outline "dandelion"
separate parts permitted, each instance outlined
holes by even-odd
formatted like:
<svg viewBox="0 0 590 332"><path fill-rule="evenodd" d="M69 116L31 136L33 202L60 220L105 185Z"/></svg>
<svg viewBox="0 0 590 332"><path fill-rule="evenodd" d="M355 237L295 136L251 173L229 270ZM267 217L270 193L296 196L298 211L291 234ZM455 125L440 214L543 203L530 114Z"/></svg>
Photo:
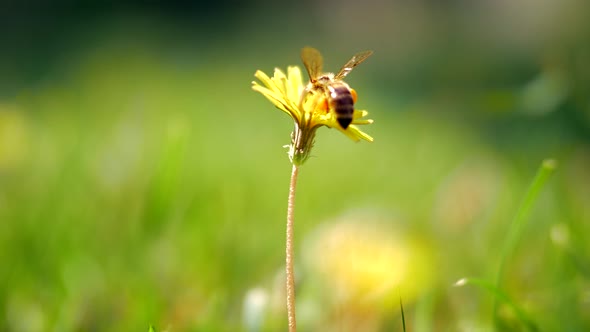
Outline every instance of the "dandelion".
<svg viewBox="0 0 590 332"><path fill-rule="evenodd" d="M362 110L354 110L352 123L345 129L339 124L335 113L330 107L325 95L316 91L308 91L303 82L301 70L296 66L288 66L287 75L277 67L272 78L258 69L254 76L259 79L262 85L257 82L252 82L254 90L261 93L279 109L288 114L294 121L294 129L292 134L288 154L291 161L294 165L301 165L309 158L314 142L316 130L322 126L337 129L353 140L358 142L361 138L372 143L373 138L359 129L357 125L371 124L373 120L365 118L369 112Z"/></svg>
<svg viewBox="0 0 590 332"><path fill-rule="evenodd" d="M338 79L344 77L357 65L369 56L373 52L364 52L356 55L335 75L330 73L324 74L319 78L311 77L312 81L324 80L325 89L319 89L311 83L304 85L301 70L296 66L288 66L287 75L277 67L272 77L259 70L254 75L260 82L252 82L254 90L261 93L278 108L290 116L294 122L294 129L291 135L291 142L288 146L288 154L292 165L292 169L288 200L286 242L287 307L289 327L290 332L296 332L295 303L295 291L293 261L293 230L295 190L297 181L299 166L306 162L310 155L314 142L317 129L323 126L336 129L355 141L364 140L372 142L373 138L359 129L357 125L370 124L374 121L365 118L369 112L362 110L353 110L350 119L350 113L344 126L332 104L330 99L335 97L335 91L328 93L328 83L344 85L354 104L356 100L356 92ZM317 50L307 47L302 50L302 58L310 77L321 72L322 58Z"/></svg>

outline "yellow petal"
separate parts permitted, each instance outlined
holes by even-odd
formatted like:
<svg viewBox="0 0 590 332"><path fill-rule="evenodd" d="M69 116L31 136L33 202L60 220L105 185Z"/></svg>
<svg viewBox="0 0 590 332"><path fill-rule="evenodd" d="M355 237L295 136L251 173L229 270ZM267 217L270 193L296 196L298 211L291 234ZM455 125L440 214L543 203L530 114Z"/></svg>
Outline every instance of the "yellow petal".
<svg viewBox="0 0 590 332"><path fill-rule="evenodd" d="M354 125L350 125L347 129L347 132L349 132L357 138L356 141L358 141L358 139L363 139L369 142L373 142L373 138L369 135L359 129Z"/></svg>
<svg viewBox="0 0 590 332"><path fill-rule="evenodd" d="M292 114L289 110L288 106L284 104L284 99L279 95L275 93L270 90L263 87L259 85L256 84L252 86L252 89L262 94L278 108L291 116L292 116Z"/></svg>

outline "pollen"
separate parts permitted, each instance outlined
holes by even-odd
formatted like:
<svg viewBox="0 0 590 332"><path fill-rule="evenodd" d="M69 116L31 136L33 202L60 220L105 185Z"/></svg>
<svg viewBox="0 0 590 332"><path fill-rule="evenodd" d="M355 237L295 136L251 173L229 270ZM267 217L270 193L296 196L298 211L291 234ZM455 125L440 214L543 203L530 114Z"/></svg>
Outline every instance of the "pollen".
<svg viewBox="0 0 590 332"><path fill-rule="evenodd" d="M322 110L326 113L328 113L330 110L329 102L327 98L322 98L320 101L320 110Z"/></svg>

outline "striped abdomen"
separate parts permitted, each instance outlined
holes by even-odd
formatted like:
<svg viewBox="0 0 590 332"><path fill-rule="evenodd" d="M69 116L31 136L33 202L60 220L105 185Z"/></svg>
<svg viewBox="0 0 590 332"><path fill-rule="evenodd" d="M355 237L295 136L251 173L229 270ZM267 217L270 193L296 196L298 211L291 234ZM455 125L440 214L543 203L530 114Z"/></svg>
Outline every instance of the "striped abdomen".
<svg viewBox="0 0 590 332"><path fill-rule="evenodd" d="M336 114L337 121L341 125L344 130L349 126L353 119L354 107L354 100L350 88L346 84L340 83L336 83L329 86L328 85L328 89L330 94L330 105Z"/></svg>

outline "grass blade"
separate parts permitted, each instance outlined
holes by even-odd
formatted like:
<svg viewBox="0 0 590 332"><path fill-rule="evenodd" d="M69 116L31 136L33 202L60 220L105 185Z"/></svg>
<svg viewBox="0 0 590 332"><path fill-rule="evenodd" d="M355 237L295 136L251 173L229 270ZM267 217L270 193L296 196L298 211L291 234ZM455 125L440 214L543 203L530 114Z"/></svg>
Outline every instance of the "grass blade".
<svg viewBox="0 0 590 332"><path fill-rule="evenodd" d="M400 295L400 307L401 311L402 323L403 331L406 332L406 327L404 311L403 306L402 299Z"/></svg>
<svg viewBox="0 0 590 332"><path fill-rule="evenodd" d="M474 278L463 278L456 282L455 285L457 287L468 285L472 285L489 292L494 296L495 301L500 301L504 303L510 307L514 312L520 321L526 326L529 331L539 331L539 329L529 315L512 300L507 294L490 282L486 280L482 279Z"/></svg>
<svg viewBox="0 0 590 332"><path fill-rule="evenodd" d="M525 227L526 222L531 212L532 208L547 180L556 168L557 164L555 160L548 159L543 161L536 175L528 189L508 230L508 234L502 250L498 272L496 279L496 284L493 288L495 294L504 296L495 296L493 308L493 313L494 323L498 324L498 318L499 300L507 301L508 297L501 291L502 281L507 260L513 254ZM532 329L532 320L522 321L532 330L538 330L536 328ZM520 309L515 310L521 319L525 317ZM519 308L510 301L508 304L512 304L513 309ZM478 282L479 285L483 287L484 283ZM491 290L486 284L485 288Z"/></svg>

